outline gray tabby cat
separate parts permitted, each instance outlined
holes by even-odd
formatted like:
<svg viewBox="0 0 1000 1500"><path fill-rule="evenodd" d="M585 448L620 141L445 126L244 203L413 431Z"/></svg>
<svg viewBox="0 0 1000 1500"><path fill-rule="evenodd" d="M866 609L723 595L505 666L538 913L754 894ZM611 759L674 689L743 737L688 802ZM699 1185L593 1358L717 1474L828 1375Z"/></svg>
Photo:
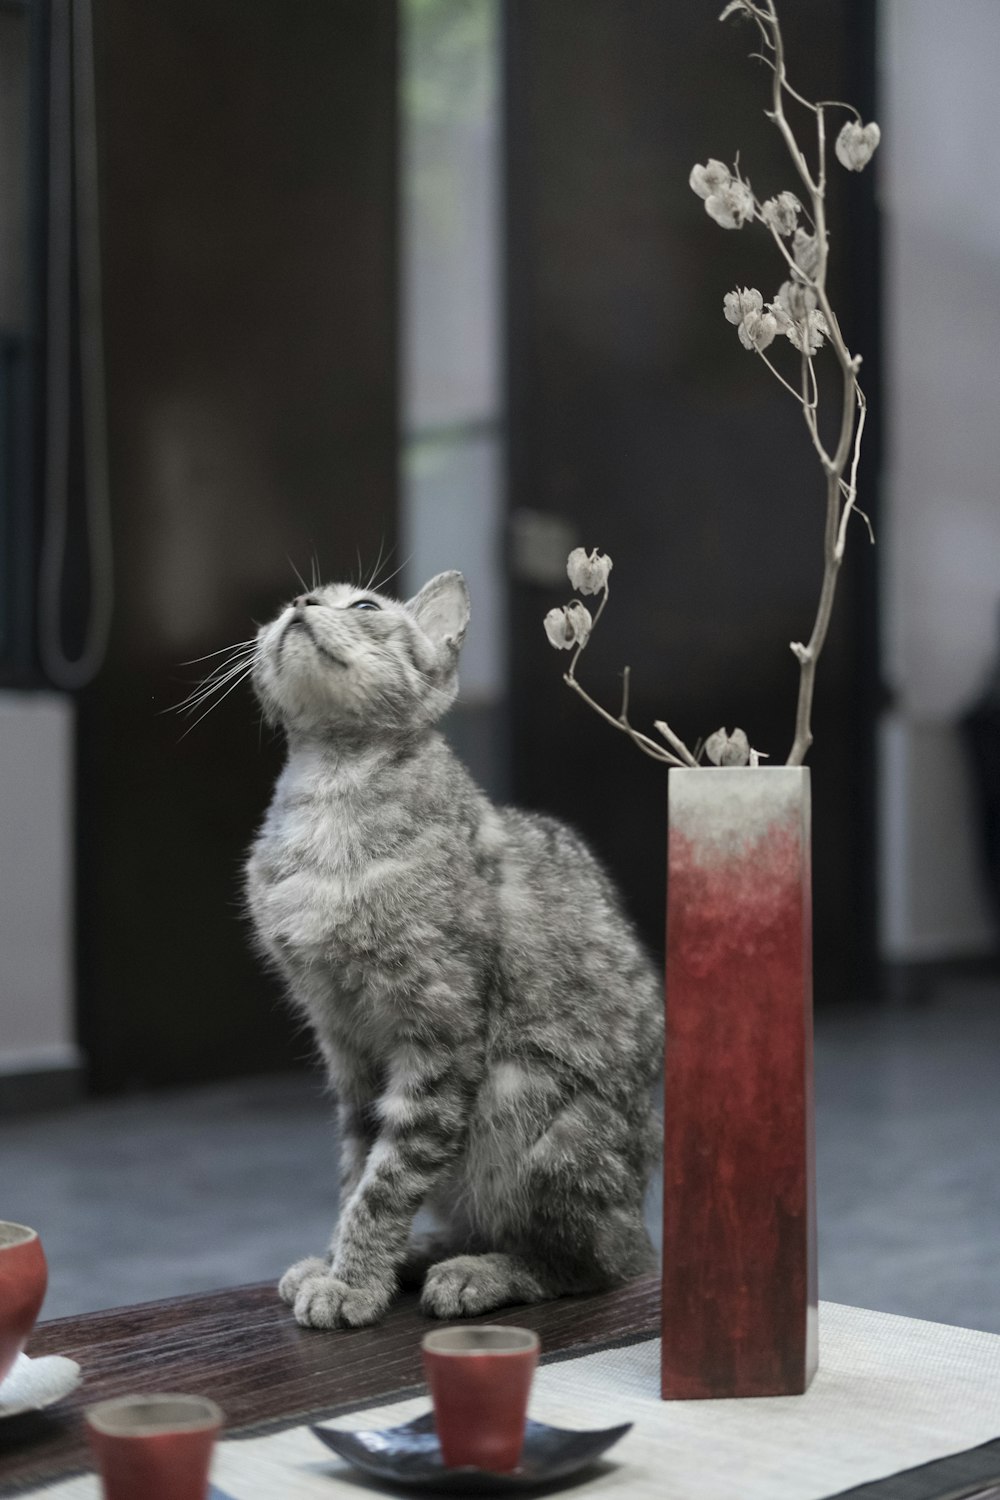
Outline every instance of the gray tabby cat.
<svg viewBox="0 0 1000 1500"><path fill-rule="evenodd" d="M574 833L554 819L491 806L433 727L456 697L458 657L469 619L468 593L460 573L439 574L407 603L346 585L331 585L299 597L258 633L253 677L263 710L286 732L289 756L247 864L246 889L257 938L315 1032L337 1096L342 1151L340 1216L329 1252L293 1265L278 1287L300 1324L325 1328L371 1324L385 1313L399 1285L422 1285L422 1310L445 1319L610 1286L647 1269L653 1255L643 1222L643 1197L659 1140L649 1093L661 1061L662 1009L659 983L604 873ZM420 1242L411 1237L411 1221L422 1204L434 1209L443 1229Z"/></svg>

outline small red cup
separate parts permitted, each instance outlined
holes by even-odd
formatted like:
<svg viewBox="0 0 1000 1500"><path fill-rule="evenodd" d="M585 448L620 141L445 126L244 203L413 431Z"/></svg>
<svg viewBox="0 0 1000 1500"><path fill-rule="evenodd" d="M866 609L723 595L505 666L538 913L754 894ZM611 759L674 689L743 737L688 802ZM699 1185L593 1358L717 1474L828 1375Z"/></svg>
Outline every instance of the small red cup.
<svg viewBox="0 0 1000 1500"><path fill-rule="evenodd" d="M0 1220L0 1383L4 1379L24 1347L37 1319L46 1291L48 1275L46 1261L37 1232L27 1226Z"/></svg>
<svg viewBox="0 0 1000 1500"><path fill-rule="evenodd" d="M427 1334L422 1341L423 1359L433 1401L435 1424L446 1467L470 1467L506 1473L518 1467L523 1447L528 1398L540 1350L538 1335L528 1329L496 1325L450 1327Z"/></svg>
<svg viewBox="0 0 1000 1500"><path fill-rule="evenodd" d="M206 1500L213 1443L224 1419L217 1404L203 1397L175 1394L132 1395L102 1402L85 1410L88 1436L100 1470L106 1500Z"/></svg>

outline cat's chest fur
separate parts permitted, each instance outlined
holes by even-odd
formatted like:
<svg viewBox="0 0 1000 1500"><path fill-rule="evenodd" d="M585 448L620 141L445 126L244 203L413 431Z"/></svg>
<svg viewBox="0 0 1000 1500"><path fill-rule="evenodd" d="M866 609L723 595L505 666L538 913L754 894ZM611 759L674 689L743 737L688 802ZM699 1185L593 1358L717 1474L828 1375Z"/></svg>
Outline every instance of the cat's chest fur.
<svg viewBox="0 0 1000 1500"><path fill-rule="evenodd" d="M405 878L404 847L410 841L404 819L394 817L391 808L380 801L378 767L309 754L292 757L281 776L263 826L253 848L249 867L250 901L256 921L265 936L281 945L307 950L318 944L325 947L368 908L388 914L391 909L391 888Z"/></svg>
<svg viewBox="0 0 1000 1500"><path fill-rule="evenodd" d="M481 861L476 855L477 809L446 786L447 766L433 749L417 759L378 751L346 757L324 748L292 754L276 786L273 800L247 863L247 898L259 940L289 981L294 998L314 1016L333 1002L343 1007L363 992L369 1005L411 966L417 953L455 923L456 893L463 894L463 925L466 930L480 926Z"/></svg>

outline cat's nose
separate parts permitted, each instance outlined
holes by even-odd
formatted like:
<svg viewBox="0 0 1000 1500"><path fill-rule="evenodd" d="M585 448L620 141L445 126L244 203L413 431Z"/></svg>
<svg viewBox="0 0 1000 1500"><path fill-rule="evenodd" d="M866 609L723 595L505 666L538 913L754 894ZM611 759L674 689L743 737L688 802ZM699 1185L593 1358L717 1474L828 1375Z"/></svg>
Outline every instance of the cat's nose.
<svg viewBox="0 0 1000 1500"><path fill-rule="evenodd" d="M312 605L320 605L322 601L315 594L303 594L296 597L293 601L293 607L297 608L301 608Z"/></svg>

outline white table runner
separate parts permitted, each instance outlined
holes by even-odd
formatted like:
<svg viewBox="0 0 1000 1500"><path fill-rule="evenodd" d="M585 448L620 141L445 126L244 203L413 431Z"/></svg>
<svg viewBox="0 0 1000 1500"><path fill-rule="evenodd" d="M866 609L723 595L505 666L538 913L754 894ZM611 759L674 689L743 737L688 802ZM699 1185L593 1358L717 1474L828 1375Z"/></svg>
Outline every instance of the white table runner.
<svg viewBox="0 0 1000 1500"><path fill-rule="evenodd" d="M663 1500L822 1500L841 1491L1000 1437L1000 1336L826 1303L820 1315L820 1370L808 1393L800 1397L665 1403L658 1399L659 1342L655 1340L555 1363L537 1371L530 1411L536 1419L571 1428L605 1427L632 1420L634 1428L607 1456L608 1468L578 1485L580 1495ZM359 1489L346 1465L323 1448L305 1426L269 1436L223 1442L216 1448L212 1480L237 1500L357 1500ZM397 1425L428 1409L426 1397L370 1408L331 1423L351 1429ZM99 1486L92 1475L47 1487L42 1493L64 1500L99 1500Z"/></svg>

